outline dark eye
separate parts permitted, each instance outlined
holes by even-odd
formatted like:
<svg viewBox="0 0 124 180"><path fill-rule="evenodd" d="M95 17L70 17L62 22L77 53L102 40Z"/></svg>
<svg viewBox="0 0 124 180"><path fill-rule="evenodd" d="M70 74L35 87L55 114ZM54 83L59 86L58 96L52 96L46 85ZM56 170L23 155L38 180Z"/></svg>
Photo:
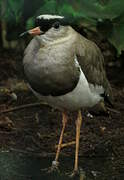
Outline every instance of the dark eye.
<svg viewBox="0 0 124 180"><path fill-rule="evenodd" d="M55 29L59 29L60 25L60 22L55 22L53 25L53 26Z"/></svg>

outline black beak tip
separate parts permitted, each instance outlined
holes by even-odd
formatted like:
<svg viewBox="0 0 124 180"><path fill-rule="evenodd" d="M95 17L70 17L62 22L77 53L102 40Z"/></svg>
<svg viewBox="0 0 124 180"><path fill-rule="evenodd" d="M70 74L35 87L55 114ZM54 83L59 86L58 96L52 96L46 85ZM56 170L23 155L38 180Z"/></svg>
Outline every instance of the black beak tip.
<svg viewBox="0 0 124 180"><path fill-rule="evenodd" d="M22 33L18 36L21 38L24 36L29 34L29 32L27 31Z"/></svg>

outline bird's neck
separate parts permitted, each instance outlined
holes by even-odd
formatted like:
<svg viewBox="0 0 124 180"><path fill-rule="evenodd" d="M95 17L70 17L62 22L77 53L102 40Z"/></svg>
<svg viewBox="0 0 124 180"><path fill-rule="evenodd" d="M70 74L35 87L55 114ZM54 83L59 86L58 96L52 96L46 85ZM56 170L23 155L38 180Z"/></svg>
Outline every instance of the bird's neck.
<svg viewBox="0 0 124 180"><path fill-rule="evenodd" d="M65 35L67 36L55 37L48 34L45 34L41 36L42 41L44 44L45 45L59 45L60 44L61 45L67 42L69 42L71 44L72 41L72 44L75 38L75 36L73 34L69 33L67 34Z"/></svg>

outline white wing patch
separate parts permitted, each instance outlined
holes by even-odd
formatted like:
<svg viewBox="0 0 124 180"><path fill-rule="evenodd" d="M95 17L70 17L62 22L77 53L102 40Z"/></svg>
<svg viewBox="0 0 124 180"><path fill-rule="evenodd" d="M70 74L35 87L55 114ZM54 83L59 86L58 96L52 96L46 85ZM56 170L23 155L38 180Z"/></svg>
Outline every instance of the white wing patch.
<svg viewBox="0 0 124 180"><path fill-rule="evenodd" d="M99 95L104 93L104 88L100 85L94 85L90 83L89 82L89 87L92 93L96 94L100 94Z"/></svg>
<svg viewBox="0 0 124 180"><path fill-rule="evenodd" d="M65 16L54 15L44 14L46 15L41 15L36 18L40 19L44 19L48 20L53 19L63 19L64 17Z"/></svg>
<svg viewBox="0 0 124 180"><path fill-rule="evenodd" d="M81 68L77 59L77 58L76 54L74 59L76 67L79 67L81 71Z"/></svg>

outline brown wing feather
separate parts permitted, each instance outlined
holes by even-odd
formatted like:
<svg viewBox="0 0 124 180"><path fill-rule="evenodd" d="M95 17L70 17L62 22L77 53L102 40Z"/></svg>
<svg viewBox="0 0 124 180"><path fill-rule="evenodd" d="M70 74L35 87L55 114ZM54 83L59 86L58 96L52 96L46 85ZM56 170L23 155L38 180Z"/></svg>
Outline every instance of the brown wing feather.
<svg viewBox="0 0 124 180"><path fill-rule="evenodd" d="M112 93L110 84L106 76L105 68L104 63L104 59L102 54L100 50L97 45L93 42L85 38L79 34L78 35L78 36L76 44L76 51L77 59L89 83L91 83L95 85L101 85L103 86L105 90L105 94L110 96L109 100L112 101Z"/></svg>

